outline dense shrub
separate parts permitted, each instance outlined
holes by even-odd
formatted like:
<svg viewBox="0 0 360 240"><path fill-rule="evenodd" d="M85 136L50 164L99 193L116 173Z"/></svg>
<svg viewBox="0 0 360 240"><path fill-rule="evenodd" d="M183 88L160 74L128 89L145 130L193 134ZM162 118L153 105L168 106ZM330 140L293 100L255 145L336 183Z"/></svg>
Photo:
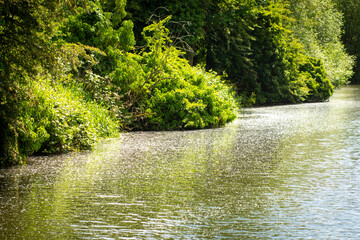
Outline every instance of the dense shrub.
<svg viewBox="0 0 360 240"><path fill-rule="evenodd" d="M149 129L189 129L196 128L217 127L222 126L235 119L236 115L237 106L230 88L225 85L215 73L208 73L200 68L192 68L185 64L178 69L174 69L164 74L172 77L166 78L157 85L150 97L143 102L146 116L144 125L148 125Z"/></svg>
<svg viewBox="0 0 360 240"><path fill-rule="evenodd" d="M308 95L306 98L307 101L323 101L328 99L333 93L334 88L327 76L325 69L320 59L309 57L307 57L307 61L300 65L300 69L301 76L305 78L306 85L309 90Z"/></svg>
<svg viewBox="0 0 360 240"><path fill-rule="evenodd" d="M186 60L179 57L182 52L173 47L172 41L169 37L169 33L165 25L169 18L162 21L154 23L144 29L143 35L147 42L147 46L143 51L138 54L124 54L118 61L117 68L110 76L112 83L118 86L123 91L121 96L124 96L124 105L128 111L132 113L133 127L144 129L158 130L185 129L201 128L222 126L231 121L236 117L237 106L232 90L214 73L206 72L199 67L191 67Z"/></svg>
<svg viewBox="0 0 360 240"><path fill-rule="evenodd" d="M92 147L95 142L101 138L108 137L113 137L118 135L118 126L116 121L111 117L106 109L93 102L84 101L84 94L74 87L73 89L66 88L59 84L52 84L47 78L39 78L38 81L31 82L31 99L23 103L21 115L19 119L20 124L18 129L19 135L19 149L21 153L27 155L38 152L53 153L75 150L88 149Z"/></svg>

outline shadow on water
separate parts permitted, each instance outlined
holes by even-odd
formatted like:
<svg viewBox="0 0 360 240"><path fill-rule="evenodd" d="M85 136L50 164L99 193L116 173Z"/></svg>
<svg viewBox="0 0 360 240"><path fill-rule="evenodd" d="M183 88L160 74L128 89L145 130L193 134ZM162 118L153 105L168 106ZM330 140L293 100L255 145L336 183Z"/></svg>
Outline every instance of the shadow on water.
<svg viewBox="0 0 360 240"><path fill-rule="evenodd" d="M247 109L234 123L220 129L180 132L144 132L126 133L119 139L104 141L93 152L75 153L60 156L31 158L28 165L0 171L0 238L49 239L53 238L72 239L139 239L154 238L163 239L242 238L276 238L342 239L360 236L360 229L356 224L360 219L359 188L360 168L358 162L360 155L360 116L359 87L347 87L337 92L331 102Z"/></svg>

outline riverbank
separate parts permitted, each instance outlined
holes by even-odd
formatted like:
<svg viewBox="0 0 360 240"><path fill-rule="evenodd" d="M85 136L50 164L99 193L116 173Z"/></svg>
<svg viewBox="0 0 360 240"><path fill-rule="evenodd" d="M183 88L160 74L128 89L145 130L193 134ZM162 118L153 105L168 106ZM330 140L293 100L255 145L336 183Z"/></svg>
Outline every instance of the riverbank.
<svg viewBox="0 0 360 240"><path fill-rule="evenodd" d="M27 156L40 153L57 153L91 149L98 139L114 136L123 129L150 130L177 130L213 128L221 127L235 119L239 105L310 102L325 101L332 95L333 89L347 82L352 74L353 58L346 53L340 40L342 17L331 1L324 3L328 11L324 14L313 14L312 1L302 1L300 5L304 11L298 12L297 2L280 2L266 1L260 4L256 1L211 3L189 2L192 11L184 10L180 5L166 2L170 6L164 7L162 2L154 1L150 6L142 1L126 4L126 0L116 1L85 1L60 4L55 1L45 5L42 1L15 0L11 2L2 3L2 26L0 33L2 40L0 71L0 125L5 127L0 128L0 166L25 163ZM304 21L317 15L322 21ZM152 12L146 12L156 5ZM170 12L162 13L168 7Z"/></svg>

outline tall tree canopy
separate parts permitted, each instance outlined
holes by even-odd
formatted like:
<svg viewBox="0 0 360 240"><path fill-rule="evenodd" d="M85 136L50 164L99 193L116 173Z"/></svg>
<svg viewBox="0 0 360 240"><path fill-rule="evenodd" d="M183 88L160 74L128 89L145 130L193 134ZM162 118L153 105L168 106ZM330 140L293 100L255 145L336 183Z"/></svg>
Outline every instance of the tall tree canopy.
<svg viewBox="0 0 360 240"><path fill-rule="evenodd" d="M227 77L237 88L238 92L243 98L243 102L260 104L269 103L279 103L316 100L309 96L315 96L321 88L328 93L323 95L329 97L333 91L328 82L327 75L334 86L339 86L345 82L351 74L352 60L345 54L339 41L339 27L341 23L340 15L334 9L329 0L327 5L316 3L317 9L323 6L331 10L321 12L314 10L322 18L322 22L327 21L326 14L331 14L328 18L333 21L332 27L313 25L317 20L315 15L309 10L302 14L313 21L309 31L305 30L307 23L297 11L294 1L262 1L252 0L248 1L212 0L197 1L201 7L197 8L189 3L196 10L186 11L186 3L194 1L184 1L180 3L172 1L154 1L138 0L131 3L128 10L135 20L135 28L143 25L148 21L146 17L163 9L171 9L168 14L173 14L178 21L188 21L195 24L189 26L194 36L186 41L196 52L194 64L199 63L205 65L208 70L212 69L220 73L225 73ZM324 65L326 73L323 80L318 78L319 83L310 85L311 80L308 75L302 73L301 66L310 60L306 58L320 58L319 64ZM321 37L315 41L317 47L326 42L325 47L321 47L321 54L313 54L312 50L304 40L313 38L315 35ZM311 9L312 4L318 1L299 1L298 5ZM329 31L325 31L322 27L327 27ZM170 27L170 31L177 30ZM336 51L329 51L335 47ZM143 10L140 6L146 6Z"/></svg>
<svg viewBox="0 0 360 240"><path fill-rule="evenodd" d="M343 29L341 38L344 45L346 49L349 54L355 57L356 63L354 67L354 74L351 80L354 83L360 83L360 3L356 0L335 0L336 6L339 11L343 14L343 19L344 23L341 28Z"/></svg>
<svg viewBox="0 0 360 240"><path fill-rule="evenodd" d="M341 40L343 22L341 13L336 9L333 0L299 0L297 1L289 1L290 5L291 15L295 20L292 24L291 28L293 31L296 38L297 38L303 43L305 54L309 56L319 58L323 63L327 74L332 84L336 87L338 87L346 83L353 73L352 68L354 63L353 58L348 55Z"/></svg>

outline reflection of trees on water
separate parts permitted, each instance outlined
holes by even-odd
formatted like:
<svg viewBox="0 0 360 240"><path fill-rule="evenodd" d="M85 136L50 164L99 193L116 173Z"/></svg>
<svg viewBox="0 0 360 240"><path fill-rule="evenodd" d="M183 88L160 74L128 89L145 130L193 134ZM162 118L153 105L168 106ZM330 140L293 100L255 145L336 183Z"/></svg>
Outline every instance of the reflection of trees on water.
<svg viewBox="0 0 360 240"><path fill-rule="evenodd" d="M23 194L27 195L20 198L27 207L27 211L21 214L24 236L43 237L42 233L51 234L59 233L64 236L132 236L143 236L145 231L150 236L163 236L176 233L213 237L218 234L222 235L232 228L239 231L257 224L248 219L264 214L264 208L268 204L264 192L269 191L263 186L270 181L268 177L275 146L268 134L260 140L249 131L242 129L239 121L225 128L211 130L180 132L150 132L125 134L122 140L104 144L102 148L90 154L76 154L66 156L55 176L49 176L53 183L44 188L48 179L37 178ZM113 226L112 231L107 226Z"/></svg>
<svg viewBox="0 0 360 240"><path fill-rule="evenodd" d="M191 234L213 237L222 232L248 229L247 225L259 227L253 220L248 220L258 214L260 218L267 203L263 193L269 190L263 186L271 181L268 176L272 158L275 153L273 139L254 140L246 139L246 133L235 124L227 128L223 129L188 132L160 133L152 135L145 133L139 135L135 142L127 141L128 147L124 156L132 156L137 155L135 159L127 160L131 165L124 169L127 174L122 174L124 180L118 182L122 184L121 188L129 199L136 199L144 201L151 210L151 221L144 222L142 227L150 230L155 228L159 231L181 232L183 234ZM142 142L135 149L131 149L137 142ZM138 214L142 215L145 211L141 210ZM113 184L106 187L114 187ZM123 163L123 160L116 163Z"/></svg>

